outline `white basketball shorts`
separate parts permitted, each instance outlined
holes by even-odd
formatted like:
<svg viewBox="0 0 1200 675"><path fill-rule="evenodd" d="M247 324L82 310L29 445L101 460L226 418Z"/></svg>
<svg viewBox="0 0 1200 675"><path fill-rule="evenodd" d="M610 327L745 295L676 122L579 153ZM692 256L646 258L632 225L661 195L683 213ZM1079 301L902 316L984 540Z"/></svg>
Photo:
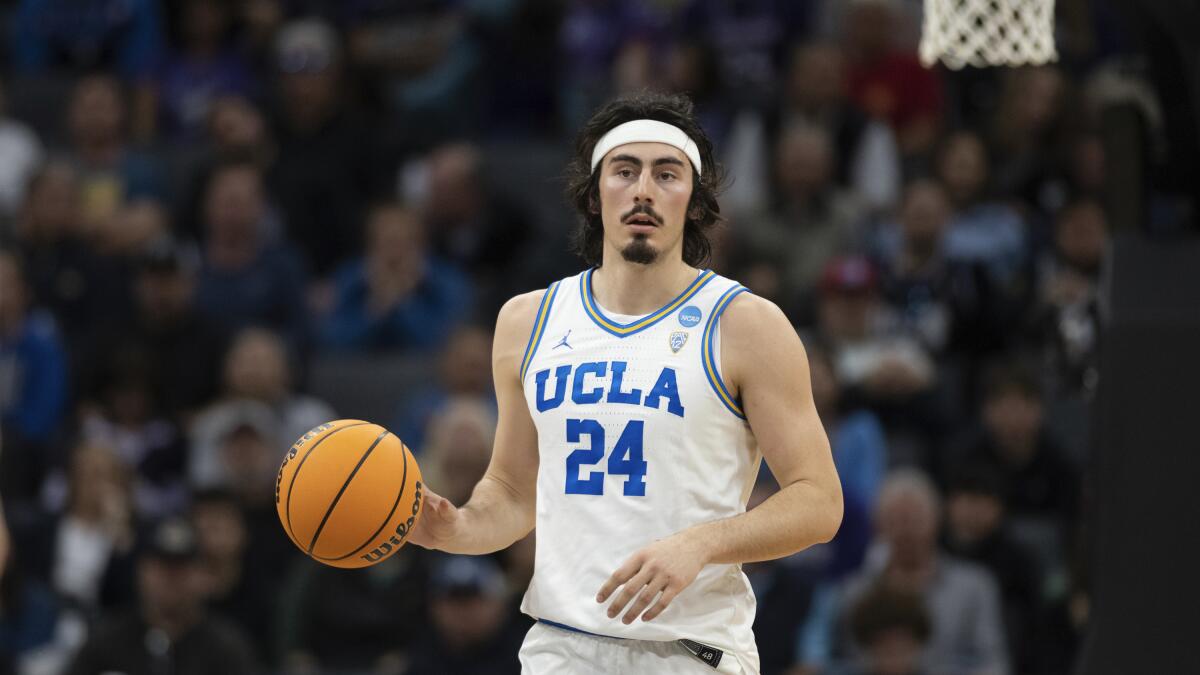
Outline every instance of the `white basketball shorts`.
<svg viewBox="0 0 1200 675"><path fill-rule="evenodd" d="M713 650L694 643L650 641L610 638L556 627L537 621L528 633L518 654L524 675L759 675L758 654L738 654Z"/></svg>

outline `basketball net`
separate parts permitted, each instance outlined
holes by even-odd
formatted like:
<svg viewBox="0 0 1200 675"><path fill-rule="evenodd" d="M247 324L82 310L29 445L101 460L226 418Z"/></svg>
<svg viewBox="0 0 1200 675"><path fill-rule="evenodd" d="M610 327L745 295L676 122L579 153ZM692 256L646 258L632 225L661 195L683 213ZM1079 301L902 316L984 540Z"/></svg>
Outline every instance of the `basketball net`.
<svg viewBox="0 0 1200 675"><path fill-rule="evenodd" d="M968 65L979 67L1002 65L1039 65L1057 59L1054 37L1054 0L924 0L924 18L919 50L921 60L928 67L940 60L948 67L956 70Z"/></svg>

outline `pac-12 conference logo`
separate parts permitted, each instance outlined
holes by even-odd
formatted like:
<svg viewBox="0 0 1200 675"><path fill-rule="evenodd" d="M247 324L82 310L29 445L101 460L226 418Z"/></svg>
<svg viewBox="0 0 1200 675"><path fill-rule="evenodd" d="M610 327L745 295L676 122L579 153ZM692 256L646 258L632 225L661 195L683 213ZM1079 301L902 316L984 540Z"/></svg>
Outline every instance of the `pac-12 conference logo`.
<svg viewBox="0 0 1200 675"><path fill-rule="evenodd" d="M688 333L684 331L675 331L670 334L669 343L671 348L674 353L678 353L687 342Z"/></svg>
<svg viewBox="0 0 1200 675"><path fill-rule="evenodd" d="M697 325L701 320L702 314L699 308L691 304L679 311L678 318L680 324L689 328Z"/></svg>

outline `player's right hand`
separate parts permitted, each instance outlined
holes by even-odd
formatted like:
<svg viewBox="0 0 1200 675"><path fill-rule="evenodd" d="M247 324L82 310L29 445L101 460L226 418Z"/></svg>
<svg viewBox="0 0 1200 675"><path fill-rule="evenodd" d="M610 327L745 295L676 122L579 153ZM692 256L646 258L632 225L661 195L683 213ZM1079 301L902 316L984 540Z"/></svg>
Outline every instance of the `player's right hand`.
<svg viewBox="0 0 1200 675"><path fill-rule="evenodd" d="M409 542L428 549L440 549L455 536L460 520L459 509L446 499L426 487L422 512L408 539Z"/></svg>

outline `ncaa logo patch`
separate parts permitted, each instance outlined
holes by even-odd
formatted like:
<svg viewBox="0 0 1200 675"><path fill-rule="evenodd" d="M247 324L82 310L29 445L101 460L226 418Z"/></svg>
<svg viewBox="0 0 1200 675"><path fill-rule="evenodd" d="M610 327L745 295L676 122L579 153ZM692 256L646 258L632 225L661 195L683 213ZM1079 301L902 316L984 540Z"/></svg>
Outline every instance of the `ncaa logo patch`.
<svg viewBox="0 0 1200 675"><path fill-rule="evenodd" d="M669 343L671 348L674 353L678 353L687 342L688 333L684 331L675 331L670 334Z"/></svg>
<svg viewBox="0 0 1200 675"><path fill-rule="evenodd" d="M678 319L680 324L688 328L696 326L701 320L702 314L699 308L693 305L689 305L681 310L678 315Z"/></svg>

